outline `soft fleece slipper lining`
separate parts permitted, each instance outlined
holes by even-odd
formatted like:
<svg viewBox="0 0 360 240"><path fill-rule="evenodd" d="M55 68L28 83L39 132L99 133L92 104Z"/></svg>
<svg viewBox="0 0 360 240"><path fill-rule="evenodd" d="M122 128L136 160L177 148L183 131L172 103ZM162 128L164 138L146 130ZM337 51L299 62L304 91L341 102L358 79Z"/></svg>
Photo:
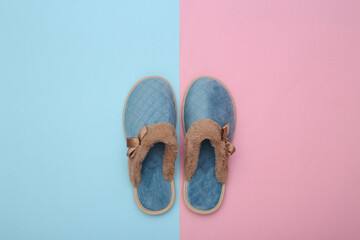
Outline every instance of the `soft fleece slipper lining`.
<svg viewBox="0 0 360 240"><path fill-rule="evenodd" d="M141 184L137 187L138 195L139 199L142 205L147 209L152 211L156 211L161 210L168 206L170 202L171 198L171 186L169 182L163 178L163 156L165 147L165 143L156 143L149 151L147 155L142 164L141 177Z"/></svg>
<svg viewBox="0 0 360 240"><path fill-rule="evenodd" d="M211 145L209 140L204 140L201 144L198 166L192 179L188 182L187 195L189 201L192 206L200 210L209 210L215 207L218 202L220 198L222 188L222 184L217 181L215 174L215 153L214 149Z"/></svg>

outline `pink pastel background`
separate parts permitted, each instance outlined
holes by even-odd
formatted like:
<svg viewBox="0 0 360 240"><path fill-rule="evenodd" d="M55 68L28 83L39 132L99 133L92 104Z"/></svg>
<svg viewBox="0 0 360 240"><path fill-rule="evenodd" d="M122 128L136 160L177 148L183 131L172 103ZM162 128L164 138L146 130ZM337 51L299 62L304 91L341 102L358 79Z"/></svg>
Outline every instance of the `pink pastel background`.
<svg viewBox="0 0 360 240"><path fill-rule="evenodd" d="M235 100L237 111L237 126L234 143L238 151L230 158L230 172L224 201L219 211L211 215L201 216L191 212L180 199L180 239L210 239L279 240L360 239L360 1L251 1L180 0L180 76L181 98L190 81L200 75L210 75L220 79L229 87ZM184 137L181 133L181 189L183 180Z"/></svg>

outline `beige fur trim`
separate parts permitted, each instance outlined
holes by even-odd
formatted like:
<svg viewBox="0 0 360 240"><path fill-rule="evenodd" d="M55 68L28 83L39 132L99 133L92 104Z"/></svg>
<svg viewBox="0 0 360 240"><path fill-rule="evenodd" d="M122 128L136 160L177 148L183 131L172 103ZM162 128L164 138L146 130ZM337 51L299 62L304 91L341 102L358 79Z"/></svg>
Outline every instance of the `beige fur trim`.
<svg viewBox="0 0 360 240"><path fill-rule="evenodd" d="M215 172L217 180L221 183L225 184L228 174L228 164L229 156L226 151L225 146L225 142L221 138L221 128L217 123L210 119L203 119L195 122L191 125L186 134L186 144L185 173L185 177L187 181L190 181L194 174L196 170L198 163L201 143L206 139L209 139L215 151Z"/></svg>
<svg viewBox="0 0 360 240"><path fill-rule="evenodd" d="M166 180L170 182L173 181L175 170L175 163L177 156L178 150L178 146L176 132L172 124L166 123L157 123L147 127L147 133L142 140L140 145L137 148L135 156L133 158L129 158L128 163L129 172L130 180L134 187L139 186L141 182L141 175L142 163L151 147L158 142L163 142L165 145L165 149L163 157L163 175Z"/></svg>

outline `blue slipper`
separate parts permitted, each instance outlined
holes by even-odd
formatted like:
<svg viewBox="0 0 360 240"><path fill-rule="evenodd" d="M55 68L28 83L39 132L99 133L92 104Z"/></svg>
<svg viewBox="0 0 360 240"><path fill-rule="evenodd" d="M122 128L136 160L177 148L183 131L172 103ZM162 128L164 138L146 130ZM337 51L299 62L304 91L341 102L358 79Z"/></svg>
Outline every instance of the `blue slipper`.
<svg viewBox="0 0 360 240"><path fill-rule="evenodd" d="M186 133L186 153L184 171L185 175L184 190L184 199L188 208L194 212L201 214L209 214L215 212L220 206L223 200L225 191L225 185L228 174L228 164L229 156L235 152L235 148L230 141L232 141L235 127L235 107L230 93L226 87L219 81L210 77L201 77L194 80L190 85L184 98L183 107L183 126Z"/></svg>
<svg viewBox="0 0 360 240"><path fill-rule="evenodd" d="M168 82L163 78L156 76L152 76L140 80L135 85L130 92L127 98L124 109L123 120L124 130L127 141L128 150L127 154L129 158L128 164L130 180L133 186L135 201L139 208L144 212L151 215L156 215L164 213L170 209L174 202L175 198L175 189L173 180L175 171L175 162L177 157L178 149L177 137L175 129L176 123L176 107L174 94Z"/></svg>

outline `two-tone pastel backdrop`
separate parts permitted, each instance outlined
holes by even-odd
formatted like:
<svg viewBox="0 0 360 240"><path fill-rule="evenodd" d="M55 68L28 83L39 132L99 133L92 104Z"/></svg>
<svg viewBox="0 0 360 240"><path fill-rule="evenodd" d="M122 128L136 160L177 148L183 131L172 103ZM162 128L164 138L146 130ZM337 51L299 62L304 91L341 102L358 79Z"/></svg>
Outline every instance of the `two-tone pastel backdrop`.
<svg viewBox="0 0 360 240"><path fill-rule="evenodd" d="M261 239L360 239L360 16L360 3L354 0L275 1L195 0L166 1L47 1L0 1L0 239L242 239L252 240ZM222 80L230 89L235 100L237 111L237 125L234 142L238 151L230 158L230 173L224 202L219 211L209 216L199 216L189 211L182 200L182 171L184 151L182 143L176 177L177 198L172 209L162 216L147 216L139 210L134 202L127 174L125 141L121 124L123 103L130 88L137 80L148 75L160 75L168 79L174 89L179 106L188 83L199 75L211 75ZM177 128L181 144L184 140L181 124Z"/></svg>

